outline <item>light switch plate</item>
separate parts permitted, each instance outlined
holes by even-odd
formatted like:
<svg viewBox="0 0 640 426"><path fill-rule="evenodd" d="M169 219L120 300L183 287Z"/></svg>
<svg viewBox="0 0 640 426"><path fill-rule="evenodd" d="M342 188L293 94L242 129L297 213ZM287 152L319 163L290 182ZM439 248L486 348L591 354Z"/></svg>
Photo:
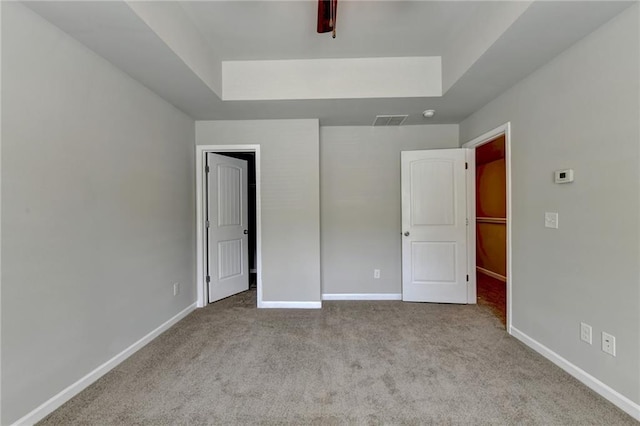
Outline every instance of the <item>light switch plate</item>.
<svg viewBox="0 0 640 426"><path fill-rule="evenodd" d="M592 343L592 327L589 325L581 321L580 326L580 339L584 342L591 345Z"/></svg>
<svg viewBox="0 0 640 426"><path fill-rule="evenodd" d="M558 213L556 212L545 212L545 227L548 228L552 228L557 229L558 227Z"/></svg>

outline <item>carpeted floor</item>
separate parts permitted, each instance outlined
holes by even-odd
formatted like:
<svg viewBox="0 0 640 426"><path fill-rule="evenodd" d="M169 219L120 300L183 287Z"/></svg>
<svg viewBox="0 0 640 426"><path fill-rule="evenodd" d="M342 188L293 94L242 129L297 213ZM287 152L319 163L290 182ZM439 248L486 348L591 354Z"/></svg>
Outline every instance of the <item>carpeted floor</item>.
<svg viewBox="0 0 640 426"><path fill-rule="evenodd" d="M498 318L506 329L506 283L479 272L476 274L477 290L477 302L478 304L487 306L492 313Z"/></svg>
<svg viewBox="0 0 640 426"><path fill-rule="evenodd" d="M506 334L500 322L486 307L392 302L323 302L323 310L256 310L253 290L196 311L46 418L42 425L78 425L259 424L263 425L412 424L450 424L633 425L635 421L561 370Z"/></svg>

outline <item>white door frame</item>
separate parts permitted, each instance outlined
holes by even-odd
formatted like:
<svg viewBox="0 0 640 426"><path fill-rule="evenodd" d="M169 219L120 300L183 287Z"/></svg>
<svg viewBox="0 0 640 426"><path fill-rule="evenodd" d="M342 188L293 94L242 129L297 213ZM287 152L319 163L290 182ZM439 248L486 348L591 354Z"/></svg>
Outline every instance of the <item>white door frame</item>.
<svg viewBox="0 0 640 426"><path fill-rule="evenodd" d="M512 271L512 219L511 146L510 121L462 145L463 148L469 148L470 152L468 156L469 170L467 174L467 205L469 222L468 231L468 257L470 280L468 296L468 303L476 303L477 297L476 266L476 209L475 190L476 186L475 177L475 148L489 142L497 137L504 135L505 139L506 192L507 250L506 256L507 260L506 271L507 280L506 291L506 302L507 306L506 321L506 329L508 334L512 334L511 330L512 318L512 290L513 286Z"/></svg>
<svg viewBox="0 0 640 426"><path fill-rule="evenodd" d="M206 196L205 192L206 187L205 182L206 177L204 171L207 152L255 152L256 196L256 257L257 279L257 307L262 307L262 278L261 233L261 185L260 162L260 145L197 145L195 166L196 172L196 276L197 298L197 307L203 307L207 306L206 269L206 260L204 256L205 248L205 204Z"/></svg>

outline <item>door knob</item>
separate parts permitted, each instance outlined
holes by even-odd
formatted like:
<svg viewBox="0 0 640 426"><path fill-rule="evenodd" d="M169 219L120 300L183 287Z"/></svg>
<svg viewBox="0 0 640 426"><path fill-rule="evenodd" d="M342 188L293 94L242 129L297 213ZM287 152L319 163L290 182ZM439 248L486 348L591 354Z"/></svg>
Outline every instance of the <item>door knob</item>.
<svg viewBox="0 0 640 426"><path fill-rule="evenodd" d="M409 231L405 231L407 232L404 232L404 236L408 236L407 237L410 235Z"/></svg>
<svg viewBox="0 0 640 426"><path fill-rule="evenodd" d="M249 233L248 230L245 229L243 232L244 235L245 233L245 235Z"/></svg>

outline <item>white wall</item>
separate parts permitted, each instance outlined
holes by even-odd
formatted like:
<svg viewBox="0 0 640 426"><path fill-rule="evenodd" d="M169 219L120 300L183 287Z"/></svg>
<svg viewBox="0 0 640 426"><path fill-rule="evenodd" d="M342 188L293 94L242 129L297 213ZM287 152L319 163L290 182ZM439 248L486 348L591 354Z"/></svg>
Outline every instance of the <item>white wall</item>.
<svg viewBox="0 0 640 426"><path fill-rule="evenodd" d="M437 56L423 57L359 58L334 58L287 60L256 60L222 61L222 76L223 100L283 100L385 98L442 96L442 71L441 58Z"/></svg>
<svg viewBox="0 0 640 426"><path fill-rule="evenodd" d="M2 424L11 424L187 307L195 301L194 180L194 124L191 119L20 4L2 2L2 344ZM175 282L182 283L182 293L174 298L171 285Z"/></svg>
<svg viewBox="0 0 640 426"><path fill-rule="evenodd" d="M638 404L640 400L640 253L639 93L640 87L638 5L636 4L461 123L461 144L509 120L512 126L513 210L513 326ZM600 350L602 330L616 335L618 352L615 359ZM572 167L575 171L575 183L556 186L552 180L553 170ZM592 324L594 334L593 346L580 342L579 327L581 321ZM544 229L544 211L559 211L559 230Z"/></svg>
<svg viewBox="0 0 640 426"><path fill-rule="evenodd" d="M261 164L262 281L263 301L288 302L320 302L319 181L319 120L256 120L252 121L196 121L196 145L227 145L260 144Z"/></svg>
<svg viewBox="0 0 640 426"><path fill-rule="evenodd" d="M322 127L320 134L321 221L322 263L322 294L339 294L370 293L401 294L401 235L400 151L458 147L458 125L433 125L428 126L378 127ZM382 270L380 279L373 279L374 268Z"/></svg>

